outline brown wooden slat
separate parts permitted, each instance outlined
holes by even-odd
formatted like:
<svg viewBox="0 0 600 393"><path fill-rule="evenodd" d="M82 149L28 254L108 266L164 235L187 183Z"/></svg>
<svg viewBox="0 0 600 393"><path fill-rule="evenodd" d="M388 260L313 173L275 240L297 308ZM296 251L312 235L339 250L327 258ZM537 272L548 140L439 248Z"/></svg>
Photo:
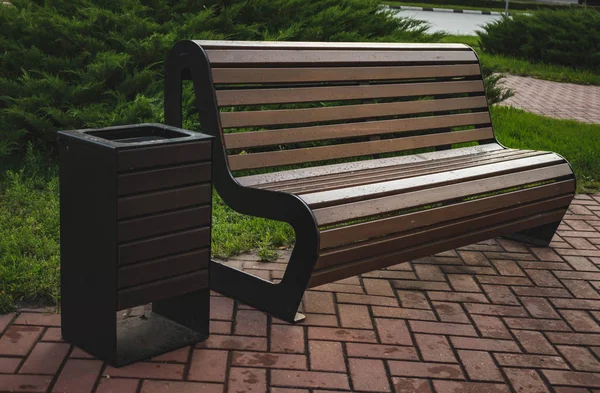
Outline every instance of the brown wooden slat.
<svg viewBox="0 0 600 393"><path fill-rule="evenodd" d="M459 163L473 163L494 158L505 157L522 154L531 153L529 150L522 150L502 149L484 153L464 155L452 157L436 159L410 161L394 165L371 167L363 169L359 167L352 171L344 172L333 172L329 174L270 183L255 185L256 188L268 190L287 190L296 187L301 187L314 185L318 185L332 181L336 181L344 179L351 180L365 176L377 176L389 172L394 173L408 171L413 171L418 169L427 170L428 168L447 165L453 165ZM368 163L371 161L358 161Z"/></svg>
<svg viewBox="0 0 600 393"><path fill-rule="evenodd" d="M380 166L361 169L357 166L354 170L346 172L333 172L329 174L256 185L256 188L275 190L289 190L296 187L300 187L323 184L332 181L336 181L344 179L351 180L365 176L378 176L385 173L393 173L418 170L426 170L432 167L441 167L449 165L474 163L491 159L533 153L532 151L524 150L502 149L483 153L454 156L446 158L408 161L393 165ZM368 163L372 160L365 160L358 163Z"/></svg>
<svg viewBox="0 0 600 393"><path fill-rule="evenodd" d="M118 195L120 196L153 191L169 188L190 185L196 183L208 182L210 180L211 168L211 162L197 164L185 165L154 170L143 171L124 174L118 176Z"/></svg>
<svg viewBox="0 0 600 393"><path fill-rule="evenodd" d="M573 197L569 194L512 208L497 210L477 218L459 220L460 224L455 223L438 225L425 230L418 230L413 233L398 233L381 238L373 239L328 250L321 253L315 268L317 270L352 261L371 257L392 252L417 245L421 243L450 236L457 233L462 233L513 220L561 208L565 211ZM470 215L469 206L464 204L458 208L464 208L462 218Z"/></svg>
<svg viewBox="0 0 600 393"><path fill-rule="evenodd" d="M388 49L423 50L461 50L472 51L472 49L465 44L451 43L393 43L371 42L325 42L279 41L241 41L219 40L193 40L196 44L201 46L205 49L262 49L266 50L277 49L335 49L358 50Z"/></svg>
<svg viewBox="0 0 600 393"><path fill-rule="evenodd" d="M550 197L574 193L575 183L572 179L518 191L450 205L432 209L355 224L321 231L320 236L320 245L321 249L331 248L371 238L383 236L394 232L409 231L419 227L423 227L462 218L466 215L474 215L511 207Z"/></svg>
<svg viewBox="0 0 600 393"><path fill-rule="evenodd" d="M205 183L203 184L150 193L127 197L122 197L118 199L118 218L123 219L166 211L178 209L196 205L210 203L211 199L211 184Z"/></svg>
<svg viewBox="0 0 600 393"><path fill-rule="evenodd" d="M260 168L319 161L375 154L379 154L442 145L490 139L494 137L491 127L472 130L450 132L420 136L351 143L290 150L238 155L228 157L230 169L235 170Z"/></svg>
<svg viewBox="0 0 600 393"><path fill-rule="evenodd" d="M206 288L208 287L209 278L208 269L207 269L170 278L121 290L117 292L117 309L120 310L179 295Z"/></svg>
<svg viewBox="0 0 600 393"><path fill-rule="evenodd" d="M491 120L488 112L481 112L477 113L470 113L447 115L442 115L412 118L375 121L293 128L228 134L224 135L225 144L226 148L231 149L255 147L334 139L394 133L455 127L459 126L489 124Z"/></svg>
<svg viewBox="0 0 600 393"><path fill-rule="evenodd" d="M544 154L541 152L527 152L519 154L517 151L514 155L469 162L464 162L447 165L440 163L437 166L433 164L426 168L421 168L412 170L406 170L401 172L397 171L394 173L388 172L354 177L350 179L343 179L316 184L296 187L292 188L290 187L276 190L299 195L336 189L371 184L383 181L387 181L406 178L414 176L419 176L472 167L479 165L484 165L539 155Z"/></svg>
<svg viewBox="0 0 600 393"><path fill-rule="evenodd" d="M486 165L482 165L443 173L427 175L383 182L361 186L351 187L304 195L300 196L309 206L317 208L342 203L346 204L355 201L378 198L415 189L430 188L472 180L497 176L507 173L522 172L525 178L527 170L554 165L562 168L557 172L562 172L564 177L572 172L560 166L564 162L563 158L552 153ZM548 173L553 171L549 168Z"/></svg>
<svg viewBox="0 0 600 393"><path fill-rule="evenodd" d="M401 165L418 162L422 163L435 161L447 158L456 157L469 157L496 151L503 151L507 149L495 143L488 143L477 145L441 151L429 152L421 153L413 155L407 155L363 160L294 169L268 173L238 177L236 179L241 185L246 186L257 187L273 183L288 181L294 181L332 174L350 173L356 171L360 171L396 165Z"/></svg>
<svg viewBox="0 0 600 393"><path fill-rule="evenodd" d="M164 278L178 275L198 270L207 269L210 258L210 252L208 248L204 248L190 252L150 261L121 267L118 270L118 287L123 288L142 284Z"/></svg>
<svg viewBox="0 0 600 393"><path fill-rule="evenodd" d="M416 66L358 67L314 67L292 68L212 68L212 75L214 84L228 84L277 83L318 82L345 81L390 80L472 76L481 74L479 64L464 64L462 65Z"/></svg>
<svg viewBox="0 0 600 393"><path fill-rule="evenodd" d="M380 269L403 262L430 255L488 239L497 236L507 235L516 232L554 222L560 221L567 209L563 209L507 222L491 227L479 230L465 232L453 237L428 243L404 250L341 265L328 269L319 270L314 272L308 286L313 287L370 271Z"/></svg>
<svg viewBox="0 0 600 393"><path fill-rule="evenodd" d="M279 88L256 89L216 90L217 104L222 107L227 106L271 104L350 100L355 99L387 98L469 93L483 93L483 83L480 79L472 81L459 81L393 84L373 85L343 86L315 87Z"/></svg>
<svg viewBox="0 0 600 393"><path fill-rule="evenodd" d="M312 123L318 122L370 118L388 116L412 114L482 108L487 108L487 103L484 96L400 102L352 105L304 109L276 110L249 111L239 112L224 112L220 113L222 128L228 128L258 126Z"/></svg>
<svg viewBox="0 0 600 393"><path fill-rule="evenodd" d="M210 161L211 155L211 141L204 141L203 142L176 144L168 144L157 147L152 147L133 149L126 149L118 151L117 156L119 171L129 171L177 164L190 163L196 161Z"/></svg>
<svg viewBox="0 0 600 393"><path fill-rule="evenodd" d="M423 189L422 182L415 182L416 187L422 186L415 191L374 199L317 209L312 211L319 226L323 226L341 222L345 222L357 219L439 202L475 195L542 181L556 179L567 176L571 176L572 172L568 164L562 164L547 167L494 176L487 176L478 180L474 179L470 181L467 173L460 184L441 185L429 182L428 188ZM436 178L443 179L443 175Z"/></svg>
<svg viewBox="0 0 600 393"><path fill-rule="evenodd" d="M153 236L200 226L210 225L211 217L211 209L210 205L201 206L154 215L148 217L138 218L119 222L118 227L118 238L119 242L126 242L141 238Z"/></svg>
<svg viewBox="0 0 600 393"><path fill-rule="evenodd" d="M203 227L195 229L135 242L119 246L119 264L124 265L167 256L171 254L176 254L210 245L210 227Z"/></svg>
<svg viewBox="0 0 600 393"><path fill-rule="evenodd" d="M330 50L292 49L288 50L284 49L265 50L249 49L238 49L234 50L228 49L208 49L206 53L212 67L238 65L281 65L290 64L294 66L301 64L328 64L335 65L348 64L355 65L359 63L366 64L398 64L415 63L474 62L478 61L477 57L474 52L465 50L433 50L429 51L405 50L380 50L374 49L367 51Z"/></svg>

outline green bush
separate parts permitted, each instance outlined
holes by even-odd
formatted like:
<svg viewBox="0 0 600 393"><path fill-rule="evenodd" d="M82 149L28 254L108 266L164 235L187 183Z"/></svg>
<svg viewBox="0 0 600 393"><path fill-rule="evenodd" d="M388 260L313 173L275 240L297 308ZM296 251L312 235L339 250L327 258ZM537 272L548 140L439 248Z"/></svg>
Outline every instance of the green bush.
<svg viewBox="0 0 600 393"><path fill-rule="evenodd" d="M554 11L541 11L528 15L516 15L510 18L504 18L484 26L482 31L478 32L482 49L489 53L510 56L536 62L548 63L592 70L600 72L600 12L589 8Z"/></svg>
<svg viewBox="0 0 600 393"><path fill-rule="evenodd" d="M293 40L320 41L438 41L440 34L426 34L427 26L424 22L407 19L398 19L383 11L377 0L324 0L309 2L302 0L258 0L246 1L212 0L12 0L13 6L0 7L0 95L0 155L10 154L16 149L22 151L30 140L38 146L53 147L56 130L106 126L111 125L162 120L163 61L169 49L180 39Z"/></svg>

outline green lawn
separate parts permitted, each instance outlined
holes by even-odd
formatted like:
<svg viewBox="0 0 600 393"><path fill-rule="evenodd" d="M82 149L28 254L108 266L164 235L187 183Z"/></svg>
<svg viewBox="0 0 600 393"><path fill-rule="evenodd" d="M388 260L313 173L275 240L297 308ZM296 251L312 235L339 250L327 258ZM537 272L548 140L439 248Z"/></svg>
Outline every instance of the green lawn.
<svg viewBox="0 0 600 393"><path fill-rule="evenodd" d="M464 43L474 48L477 52L482 64L496 72L516 75L529 76L545 80L574 83L588 85L600 85L600 74L585 70L579 70L564 66L529 62L530 61L509 57L489 54L481 50L479 46L479 40L477 36L466 36L450 35L443 38L441 42L452 43Z"/></svg>
<svg viewBox="0 0 600 393"><path fill-rule="evenodd" d="M48 165L45 159L29 154L25 163L19 171L5 171L0 178L0 281L0 313L10 311L15 301L34 301L46 304L56 304L59 296L59 218L58 185L56 164ZM511 108L495 107L492 112L496 133L500 142L509 147L529 149L552 150L562 155L570 161L578 177L578 192L599 192L600 183L600 126L542 117ZM252 249L259 249L260 257L267 259L273 256L274 248L293 244L293 229L284 223L240 215L232 211L215 195L213 201L213 252L216 256L227 257Z"/></svg>

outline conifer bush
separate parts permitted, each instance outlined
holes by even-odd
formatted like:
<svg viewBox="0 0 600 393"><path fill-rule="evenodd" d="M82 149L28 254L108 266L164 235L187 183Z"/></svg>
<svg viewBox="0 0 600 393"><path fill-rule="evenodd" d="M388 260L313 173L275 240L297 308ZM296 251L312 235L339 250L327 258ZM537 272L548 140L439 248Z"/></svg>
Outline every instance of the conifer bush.
<svg viewBox="0 0 600 393"><path fill-rule="evenodd" d="M13 6L0 7L0 97L0 156L24 150L28 142L33 142L39 147L52 148L56 130L107 126L128 123L162 121L163 62L168 51L179 39L194 39L342 41L375 41L420 42L437 41L441 34L426 34L427 26L424 22L393 18L390 12L383 11L377 0L255 0L249 1L221 0L12 0ZM189 90L186 102L192 102Z"/></svg>
<svg viewBox="0 0 600 393"><path fill-rule="evenodd" d="M555 10L540 11L527 15L515 15L510 18L504 18L484 26L482 31L478 32L482 49L489 53L520 58L531 61L561 65L600 72L600 12L590 8L583 9Z"/></svg>

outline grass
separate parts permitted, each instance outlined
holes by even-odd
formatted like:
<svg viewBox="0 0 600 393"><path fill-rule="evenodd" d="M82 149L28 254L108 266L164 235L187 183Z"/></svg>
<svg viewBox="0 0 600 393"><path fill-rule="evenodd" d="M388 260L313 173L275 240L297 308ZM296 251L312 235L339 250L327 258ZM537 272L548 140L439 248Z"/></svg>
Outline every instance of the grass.
<svg viewBox="0 0 600 393"><path fill-rule="evenodd" d="M600 131L600 125L592 124L586 124L574 121L553 119L529 113L513 108L496 106L491 111L496 136L501 144L512 148L542 150L555 152L566 158L571 164L577 176L578 183L577 188L577 193L591 193L600 191Z"/></svg>
<svg viewBox="0 0 600 393"><path fill-rule="evenodd" d="M0 313L9 311L24 301L56 305L59 297L59 200L57 171L55 163L49 165L47 159L35 155L30 149L24 164L19 170L7 170L0 174L0 290ZM496 134L500 142L508 147L517 148L555 151L570 161L578 178L578 192L598 192L600 188L600 130L600 125L591 125L570 121L547 118L507 107L493 107L492 113ZM213 255L224 258L257 248L262 260L271 260L276 257L275 248L294 244L294 232L288 224L239 214L229 209L215 192L213 199L213 234L212 245Z"/></svg>
<svg viewBox="0 0 600 393"><path fill-rule="evenodd" d="M540 79L552 81L573 83L587 85L600 85L600 74L587 70L574 69L569 67L558 65L539 63L533 63L525 60L504 56L488 54L480 49L479 44L479 38L475 36L450 35L443 38L440 42L453 43L464 43L474 48L477 52L482 64L496 72L517 75L534 77Z"/></svg>
<svg viewBox="0 0 600 393"><path fill-rule="evenodd" d="M23 301L50 304L56 304L59 297L59 208L57 171L55 165L48 166L43 158L35 156L30 149L24 166L18 171L8 170L0 175L0 313L10 311L15 301Z"/></svg>

